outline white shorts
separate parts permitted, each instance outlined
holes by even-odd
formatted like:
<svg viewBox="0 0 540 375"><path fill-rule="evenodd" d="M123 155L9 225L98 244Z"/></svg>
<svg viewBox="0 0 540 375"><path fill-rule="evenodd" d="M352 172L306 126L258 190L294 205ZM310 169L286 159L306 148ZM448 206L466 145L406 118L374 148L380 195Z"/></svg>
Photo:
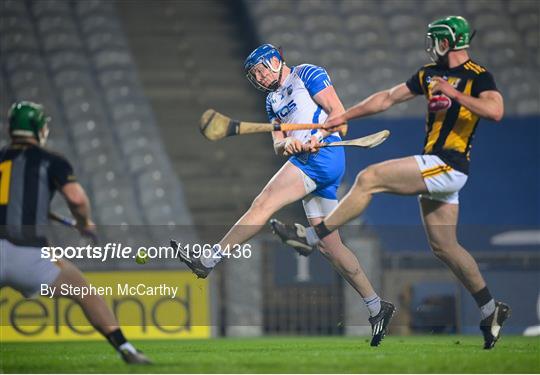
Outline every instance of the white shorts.
<svg viewBox="0 0 540 375"><path fill-rule="evenodd" d="M312 218L325 217L338 205L338 201L335 199L330 199L315 195L310 193L317 189L317 185L314 180L301 171L302 174L307 195L302 201L306 215L308 219Z"/></svg>
<svg viewBox="0 0 540 375"><path fill-rule="evenodd" d="M13 288L21 293L27 298L34 297L40 290L41 284L52 285L60 273L60 269L57 263L52 262L48 259L41 258L41 248L20 246L15 245L4 239L0 239L0 287L8 286Z"/></svg>
<svg viewBox="0 0 540 375"><path fill-rule="evenodd" d="M443 161L437 155L414 155L415 158L423 177L425 183L430 194L421 194L420 198L429 199L452 204L459 204L459 191L466 183L468 176L465 174L452 168Z"/></svg>

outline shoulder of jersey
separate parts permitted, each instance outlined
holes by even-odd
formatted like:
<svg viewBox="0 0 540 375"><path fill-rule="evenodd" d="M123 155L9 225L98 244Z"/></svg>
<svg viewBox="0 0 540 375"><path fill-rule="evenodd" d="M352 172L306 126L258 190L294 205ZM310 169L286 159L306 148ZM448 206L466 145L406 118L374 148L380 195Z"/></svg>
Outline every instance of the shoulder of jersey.
<svg viewBox="0 0 540 375"><path fill-rule="evenodd" d="M463 67L467 70L471 71L477 74L478 75L487 71L487 69L471 60L468 61L468 62L463 65Z"/></svg>
<svg viewBox="0 0 540 375"><path fill-rule="evenodd" d="M430 63L423 65L421 69L429 68L434 67L438 64L431 62L433 63Z"/></svg>
<svg viewBox="0 0 540 375"><path fill-rule="evenodd" d="M311 64L305 63L301 64L299 64L295 66L295 71L297 72L304 69L308 67L316 67L316 66Z"/></svg>
<svg viewBox="0 0 540 375"><path fill-rule="evenodd" d="M61 159L65 161L69 162L67 158L61 153L44 147L38 147L39 150L45 154L53 158Z"/></svg>
<svg viewBox="0 0 540 375"><path fill-rule="evenodd" d="M323 69L322 67L311 64L299 64L301 65L297 65L295 70L295 74L301 77L305 76L311 72L321 69Z"/></svg>

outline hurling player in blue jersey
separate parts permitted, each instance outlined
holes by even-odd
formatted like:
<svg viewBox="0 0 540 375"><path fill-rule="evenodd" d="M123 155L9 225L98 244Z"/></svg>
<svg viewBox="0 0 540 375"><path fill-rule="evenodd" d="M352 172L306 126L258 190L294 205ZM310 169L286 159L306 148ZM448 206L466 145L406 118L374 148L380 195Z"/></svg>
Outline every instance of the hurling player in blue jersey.
<svg viewBox="0 0 540 375"><path fill-rule="evenodd" d="M246 242L256 234L273 214L284 206L302 199L306 215L311 225L318 225L337 205L337 190L345 171L345 158L343 147L317 148L318 142L328 142L341 140L338 132L300 130L287 132L273 132L274 150L278 155L289 156L288 160L257 196L248 210L213 249L211 257L192 258L176 241L171 241L172 247L179 250L180 258L200 277L206 277L221 259L222 251L228 247ZM265 106L270 122L305 123L324 123L327 118L340 114L345 110L324 68L308 64L288 68L277 48L265 43L253 51L245 60L244 67L248 79L257 88L268 93ZM336 231L319 243L318 248L329 260L337 270L355 289L364 299L371 316L369 320L372 326L371 346L377 346L384 336L395 309L391 303L381 300L375 292L354 254L341 242L340 234Z"/></svg>

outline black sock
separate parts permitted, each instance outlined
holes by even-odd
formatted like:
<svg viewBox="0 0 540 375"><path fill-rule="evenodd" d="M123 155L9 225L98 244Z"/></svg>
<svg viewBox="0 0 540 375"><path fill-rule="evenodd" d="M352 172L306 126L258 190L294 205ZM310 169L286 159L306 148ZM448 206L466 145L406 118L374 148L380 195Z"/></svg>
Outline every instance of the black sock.
<svg viewBox="0 0 540 375"><path fill-rule="evenodd" d="M323 220L322 222L314 226L315 232L316 232L318 237L322 240L324 237L328 236L331 232L326 226Z"/></svg>
<svg viewBox="0 0 540 375"><path fill-rule="evenodd" d="M120 328L119 328L115 330L106 335L106 337L109 342L115 349L119 350L120 346L127 342L127 341L122 332Z"/></svg>
<svg viewBox="0 0 540 375"><path fill-rule="evenodd" d="M477 292L472 294L472 295L476 302L479 308L485 305L490 302L493 298L490 293L487 287L487 286Z"/></svg>

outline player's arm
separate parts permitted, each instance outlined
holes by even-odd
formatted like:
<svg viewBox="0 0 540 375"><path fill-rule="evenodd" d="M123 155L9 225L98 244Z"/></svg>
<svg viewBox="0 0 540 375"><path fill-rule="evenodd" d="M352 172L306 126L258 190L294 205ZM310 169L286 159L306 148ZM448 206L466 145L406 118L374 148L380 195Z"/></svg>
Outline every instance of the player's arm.
<svg viewBox="0 0 540 375"><path fill-rule="evenodd" d="M286 136L285 132L279 131L272 132L273 144L274 150L277 155L286 156L291 155L295 153L301 152L302 147L300 141L294 138ZM274 111L272 107L271 101L269 95L266 99L266 110L269 121L274 124L281 122L279 118Z"/></svg>
<svg viewBox="0 0 540 375"><path fill-rule="evenodd" d="M304 145L301 141L293 137L287 137L285 132L279 131L273 131L272 134L274 150L277 155L284 156L289 156L294 154L303 152L308 151L308 145ZM280 122L278 118L272 119L272 123L278 123Z"/></svg>
<svg viewBox="0 0 540 375"><path fill-rule="evenodd" d="M279 131L273 131L272 133L273 145L276 155L285 156L289 155L285 152L285 148L287 145L287 139L285 132ZM274 117L270 120L272 124L279 123L281 123L280 122L279 118L275 117ZM273 116L275 116L272 111L271 112ZM268 108L267 106L267 110L268 112Z"/></svg>
<svg viewBox="0 0 540 375"><path fill-rule="evenodd" d="M434 83L431 88L431 93L441 93L456 101L478 116L495 121L499 121L502 119L504 112L504 104L502 95L497 90L486 90L479 93L477 97L464 94L456 89L441 77L433 77Z"/></svg>
<svg viewBox="0 0 540 375"><path fill-rule="evenodd" d="M330 119L334 117L338 116L343 113L345 109L335 90L333 86L328 86L316 94L313 98L316 103L321 106L328 115L327 119L325 123ZM332 132L323 129L319 131L324 139L332 133Z"/></svg>
<svg viewBox="0 0 540 375"><path fill-rule="evenodd" d="M331 128L344 123L350 120L371 115L385 111L394 105L411 99L418 95L411 91L404 82L389 89L377 92L347 110L343 113L327 120L325 128Z"/></svg>
<svg viewBox="0 0 540 375"><path fill-rule="evenodd" d="M297 153L306 152L314 152L318 151L317 144L332 133L324 129L320 129L316 135L312 136L309 143L304 144L299 140L293 137L286 137L285 132L273 132L272 134L274 142L274 149L277 155L289 156ZM344 108L333 86L328 86L317 93L313 98L316 103L321 106L326 113L328 113L328 118L343 113Z"/></svg>
<svg viewBox="0 0 540 375"><path fill-rule="evenodd" d="M291 156L291 155L303 152L308 151L308 145L303 144L301 141L293 137L286 137L285 133L280 131L271 132L272 134L274 145L274 149L277 155L286 156Z"/></svg>
<svg viewBox="0 0 540 375"><path fill-rule="evenodd" d="M282 155L283 157L285 150L285 141L286 137L284 132L280 131L273 131L272 134L273 144L276 155Z"/></svg>
<svg viewBox="0 0 540 375"><path fill-rule="evenodd" d="M502 95L497 91L483 91L477 98L458 92L459 93L454 99L472 112L481 117L497 122L501 120L504 114L504 104Z"/></svg>
<svg viewBox="0 0 540 375"><path fill-rule="evenodd" d="M328 115L326 122L333 117L338 116L343 113L345 109L337 94L329 76L324 68L306 64L299 70L298 74L305 86L308 92L317 105L321 107ZM320 141L334 132L342 129L331 129L327 130L323 129L319 130L315 135L311 137L310 141L303 150L305 151L314 152L318 151L317 145Z"/></svg>
<svg viewBox="0 0 540 375"><path fill-rule="evenodd" d="M77 229L82 233L94 231L94 224L91 219L91 209L88 197L82 186L78 183L71 164L68 160L62 157L53 157L51 164L50 175L52 182L65 199L73 216L76 220Z"/></svg>
<svg viewBox="0 0 540 375"><path fill-rule="evenodd" d="M88 197L81 185L77 182L68 182L60 188L60 191L65 198L71 212L77 223L77 228L81 231L86 231L91 230L94 224L91 219L91 209Z"/></svg>

